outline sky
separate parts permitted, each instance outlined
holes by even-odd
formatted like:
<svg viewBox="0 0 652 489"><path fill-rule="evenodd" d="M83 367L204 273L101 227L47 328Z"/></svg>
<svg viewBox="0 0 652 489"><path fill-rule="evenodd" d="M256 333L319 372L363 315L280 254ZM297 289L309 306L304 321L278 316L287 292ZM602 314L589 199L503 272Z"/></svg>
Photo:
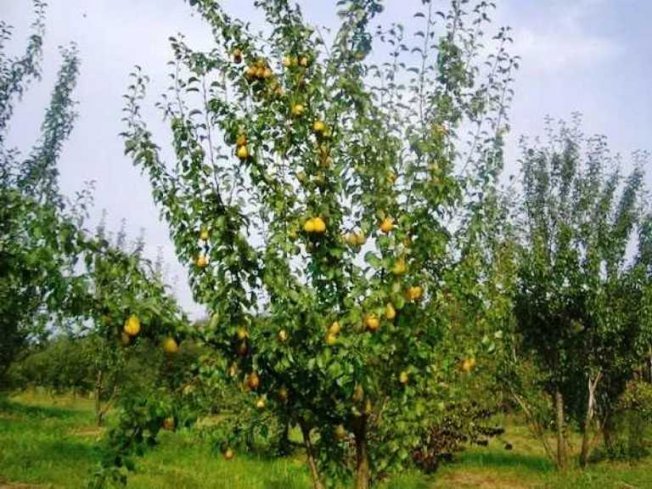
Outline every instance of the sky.
<svg viewBox="0 0 652 489"><path fill-rule="evenodd" d="M70 197L88 182L95 181L94 204L90 222L96 222L106 209L108 228L117 230L124 217L128 234L135 239L144 228L147 257L154 258L160 249L167 265L167 279L182 305L194 317L200 317L204 310L193 302L182 266L178 263L166 227L153 203L149 183L123 153L121 110L130 72L137 63L153 79L152 93L161 93L166 86L167 64L171 57L168 38L180 32L198 49L210 46L210 30L183 0L49 0L42 82L32 86L15 113L9 141L27 152L38 136L38 128L55 79L60 60L57 47L76 42L81 58L81 72L76 93L78 120L60 160L61 188ZM636 150L652 151L652 31L647 24L652 16L652 0L499 0L494 22L513 28L513 52L521 56L521 67L516 75L515 96L510 113L512 131L508 138L506 173L518 173L517 141L523 134L531 138L543 135L545 116L568 119L573 112L582 112L586 134L606 134L614 151L622 154L626 168L629 154ZM0 0L0 18L14 26L15 37L9 51L18 53L23 47L32 17L30 0ZM382 23L402 22L409 31L417 26L413 14L421 5L421 0L385 0L385 11L377 20ZM335 0L301 0L300 4L309 22L325 26L336 26ZM224 9L259 28L263 19L250 0L223 0ZM168 134L157 111L147 114L155 134ZM646 181L652 184L652 171Z"/></svg>

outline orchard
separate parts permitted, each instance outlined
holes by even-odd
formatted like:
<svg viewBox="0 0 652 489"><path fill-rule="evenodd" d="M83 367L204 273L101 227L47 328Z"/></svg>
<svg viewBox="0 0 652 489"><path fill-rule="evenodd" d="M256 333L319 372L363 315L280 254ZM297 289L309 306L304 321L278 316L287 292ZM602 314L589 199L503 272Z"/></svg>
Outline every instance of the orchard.
<svg viewBox="0 0 652 489"><path fill-rule="evenodd" d="M203 318L192 322L168 284L163 261L146 257L146 234L131 244L123 227L114 238L103 218L95 231L89 231L93 189L89 186L72 205L59 190L57 160L75 119L73 96L78 70L78 51L66 50L41 140L26 160L0 140L3 165L0 251L3 342L0 373L14 392L71 393L92 398L98 435L83 483L92 488L153 484L139 479L158 452L176 461L189 449L187 467L209 455L208 469L221 471L186 487L219 487L233 473L233 487L278 487L263 477L254 483L243 464L302 463L295 476L314 487L438 487L439 468L454 459L517 457L536 452L549 477L592 477L592 465L623 459L649 465L652 359L650 217L645 188L646 153L637 153L627 176L603 137L584 137L580 120L547 124L548 143L522 139L517 179L504 178L509 117L520 60L515 54L511 29L495 25L496 4L482 0L421 1L409 28L388 21L380 0L341 0L333 4L338 24L331 30L312 25L299 6L287 0L254 1L263 26L232 16L218 0L190 0L185 4L211 32L211 46L200 51L181 34L170 38L169 90L153 99L148 71L135 67L123 97L121 145L146 184ZM36 21L23 58L0 57L0 130L5 130L29 77L38 79L46 6L36 0ZM169 131L153 130L152 107L157 109ZM178 476L158 474L158 485Z"/></svg>

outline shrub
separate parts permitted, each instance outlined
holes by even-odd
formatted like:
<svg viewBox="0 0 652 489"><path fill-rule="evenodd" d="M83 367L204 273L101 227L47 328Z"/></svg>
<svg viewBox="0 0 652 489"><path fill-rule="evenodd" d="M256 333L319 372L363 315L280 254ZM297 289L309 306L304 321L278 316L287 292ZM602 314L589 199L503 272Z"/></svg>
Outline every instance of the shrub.
<svg viewBox="0 0 652 489"><path fill-rule="evenodd" d="M652 385L641 381L631 381L628 385L617 406L614 423L615 433L606 445L606 456L611 459L618 460L633 460L643 458L649 454L652 443L650 435L650 428L652 424Z"/></svg>
<svg viewBox="0 0 652 489"><path fill-rule="evenodd" d="M504 433L504 428L495 425L490 421L495 411L482 406L473 400L456 404L447 408L447 413L442 420L432 425L426 432L422 438L420 446L413 452L412 457L418 467L428 473L436 471L442 462L451 461L455 453L461 451L469 444L475 444L486 447L489 439Z"/></svg>

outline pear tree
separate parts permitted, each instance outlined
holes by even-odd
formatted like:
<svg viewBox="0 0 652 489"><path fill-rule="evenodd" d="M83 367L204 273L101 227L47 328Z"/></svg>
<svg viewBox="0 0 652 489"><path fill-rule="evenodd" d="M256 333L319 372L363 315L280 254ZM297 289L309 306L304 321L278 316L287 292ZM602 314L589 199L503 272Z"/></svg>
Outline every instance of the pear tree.
<svg viewBox="0 0 652 489"><path fill-rule="evenodd" d="M468 255L463 243L480 243L488 228L483 216L502 165L502 149L512 77L518 61L509 54L510 30L497 28L491 37L491 2L454 0L448 6L425 0L415 17L419 27L414 34L395 24L372 27L384 9L377 0L338 1L339 27L333 32L308 24L298 7L285 0L255 1L267 23L262 33L254 32L249 24L227 14L216 0L191 0L190 4L213 30L214 46L205 52L195 50L181 37L172 38L171 86L159 105L171 129L173 163L166 163L168 153L157 144L142 115L148 77L138 68L125 98L125 149L150 180L153 196L169 228L179 259L187 265L195 300L209 308L211 319L202 339L217 354L211 368L241 387L255 406L274 413L301 429L314 488L352 477L358 489L366 488L407 463L427 420L449 395L443 378L458 367L458 360L437 350L449 323L437 312L445 301L443 281L455 281L455 290L475 286L473 281L459 281L449 271ZM237 454L235 440L226 438L221 446L226 460ZM466 351L483 346L459 346Z"/></svg>

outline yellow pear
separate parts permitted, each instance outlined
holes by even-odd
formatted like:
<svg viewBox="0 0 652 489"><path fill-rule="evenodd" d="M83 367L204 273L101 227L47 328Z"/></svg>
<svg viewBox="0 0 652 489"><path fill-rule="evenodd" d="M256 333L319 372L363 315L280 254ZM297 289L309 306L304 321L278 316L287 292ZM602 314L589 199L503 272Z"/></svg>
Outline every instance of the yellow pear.
<svg viewBox="0 0 652 489"><path fill-rule="evenodd" d="M208 266L208 259L207 255L203 254L201 254L196 258L196 263L197 267L202 268L204 268Z"/></svg>
<svg viewBox="0 0 652 489"><path fill-rule="evenodd" d="M245 160L249 157L249 153L248 149L246 145L242 145L237 148L236 152L236 156L241 160Z"/></svg>
<svg viewBox="0 0 652 489"><path fill-rule="evenodd" d="M338 425L337 425L334 431L335 436L337 440L342 441L346 440L347 436L348 436L347 431L344 426L342 424Z"/></svg>
<svg viewBox="0 0 652 489"><path fill-rule="evenodd" d="M476 362L475 358L471 357L464 359L461 366L462 371L466 372L467 373L471 372L474 368L476 364Z"/></svg>
<svg viewBox="0 0 652 489"><path fill-rule="evenodd" d="M345 233L343 237L344 242L350 246L357 246L357 238L355 234L353 233Z"/></svg>
<svg viewBox="0 0 652 489"><path fill-rule="evenodd" d="M315 223L314 218L310 218L305 222L303 227L304 231L308 233L312 233L315 232Z"/></svg>
<svg viewBox="0 0 652 489"><path fill-rule="evenodd" d="M125 333L131 337L133 337L139 334L141 328L140 319L135 315L131 315L125 322L123 329Z"/></svg>
<svg viewBox="0 0 652 489"><path fill-rule="evenodd" d="M289 396L289 394L288 389L284 386L283 386L279 388L278 393L278 399L283 403L284 403L288 400Z"/></svg>
<svg viewBox="0 0 652 489"><path fill-rule="evenodd" d="M352 400L357 403L361 402L364 398L364 390L362 386L360 384L356 384L352 397Z"/></svg>
<svg viewBox="0 0 652 489"><path fill-rule="evenodd" d="M374 332L378 330L380 325L380 322L378 318L375 314L368 314L365 318L365 325L368 331Z"/></svg>
<svg viewBox="0 0 652 489"><path fill-rule="evenodd" d="M394 304L388 303L385 307L385 318L391 321L396 317L396 310L393 305Z"/></svg>
<svg viewBox="0 0 652 489"><path fill-rule="evenodd" d="M341 330L341 326L339 322L337 321L336 321L332 323L329 328L328 331L329 334L335 335L339 334Z"/></svg>
<svg viewBox="0 0 652 489"><path fill-rule="evenodd" d="M324 220L320 217L316 217L315 219L314 217L314 232L320 234L324 233L326 230L326 225Z"/></svg>
<svg viewBox="0 0 652 489"><path fill-rule="evenodd" d="M251 390L255 390L259 387L260 383L260 379L257 373L253 372L247 376L247 385Z"/></svg>
<svg viewBox="0 0 652 489"><path fill-rule="evenodd" d="M394 221L391 217L387 217L381 222L380 226L380 230L384 233L387 234L391 232L394 228Z"/></svg>
<svg viewBox="0 0 652 489"><path fill-rule="evenodd" d="M401 275L406 273L407 269L407 267L404 259L403 258L399 258L394 264L392 268L392 273L395 275Z"/></svg>
<svg viewBox="0 0 652 489"><path fill-rule="evenodd" d="M409 374L405 371L401 371L399 375L399 381L401 384L406 385L409 381Z"/></svg>
<svg viewBox="0 0 652 489"><path fill-rule="evenodd" d="M291 112L293 116L298 117L304 114L305 108L302 104L296 103L298 104L294 104L291 108Z"/></svg>
<svg viewBox="0 0 652 489"><path fill-rule="evenodd" d="M418 286L412 286L408 288L406 295L408 299L408 300L413 301L419 300L423 295L423 291L422 287Z"/></svg>
<svg viewBox="0 0 652 489"><path fill-rule="evenodd" d="M173 354L177 352L179 348L178 344L174 338L170 337L169 337L164 340L163 344L163 348L165 352L169 354Z"/></svg>

